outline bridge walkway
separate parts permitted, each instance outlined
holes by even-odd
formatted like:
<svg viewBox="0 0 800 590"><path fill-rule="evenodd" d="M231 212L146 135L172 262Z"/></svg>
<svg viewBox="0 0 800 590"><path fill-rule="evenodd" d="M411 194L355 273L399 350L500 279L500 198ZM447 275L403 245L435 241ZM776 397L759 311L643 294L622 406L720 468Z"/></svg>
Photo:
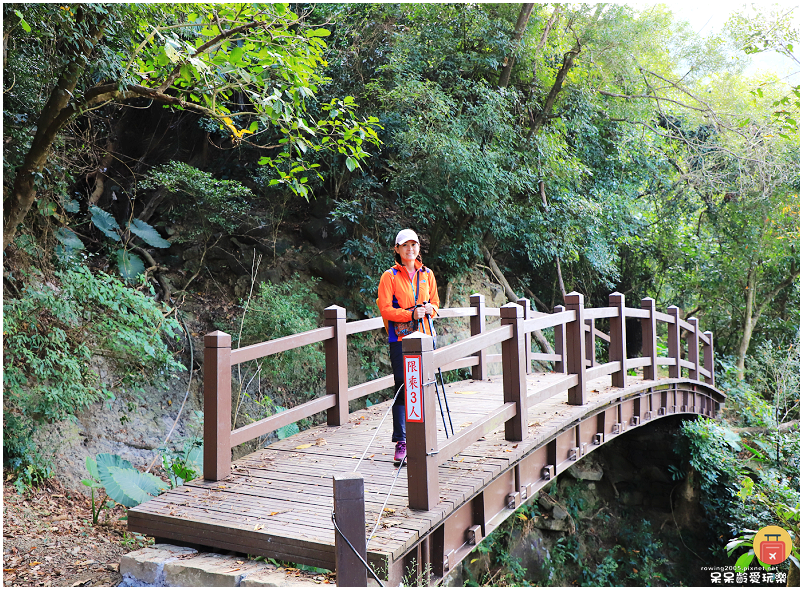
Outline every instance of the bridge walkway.
<svg viewBox="0 0 800 590"><path fill-rule="evenodd" d="M333 476L353 471L391 402L387 402L353 413L349 422L341 426L318 426L263 448L234 462L231 475L220 481L197 479L129 511L129 528L158 538L272 557L335 570L334 529L331 521ZM522 443L505 441L503 425L439 466L440 501L431 511L410 510L405 467L398 475L393 463L390 417L382 426L358 471L364 476L367 532L368 537L391 488L391 493L374 538L368 544L369 561L387 569L456 511L490 489L492 497L483 499L484 522L470 514L465 525L477 520L483 527L481 535L489 534L508 514L508 496L520 490L528 497L548 482L539 467L533 474L514 473L513 467L525 456L545 449L545 444L570 427L629 397L639 399L661 383L631 376L625 391L611 386L610 375L587 382L588 403L582 406L568 405L566 391L528 408L528 435ZM503 403L502 375L482 381L463 381L446 385L453 421L458 432ZM562 374L532 373L526 376L529 396L568 377ZM472 549L465 536L455 549L464 554ZM660 395L654 395L653 418L662 402ZM446 440L441 424L437 427L440 447ZM451 555L452 566L463 555ZM547 464L550 460L544 455L538 463ZM617 412L608 425L617 424ZM611 427L605 439L615 436Z"/></svg>

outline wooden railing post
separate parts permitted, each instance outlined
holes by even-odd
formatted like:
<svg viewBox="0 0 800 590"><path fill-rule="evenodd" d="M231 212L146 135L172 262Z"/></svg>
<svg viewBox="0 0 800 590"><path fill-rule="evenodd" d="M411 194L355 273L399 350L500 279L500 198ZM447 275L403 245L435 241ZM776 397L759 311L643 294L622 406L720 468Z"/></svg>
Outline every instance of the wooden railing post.
<svg viewBox="0 0 800 590"><path fill-rule="evenodd" d="M567 358L566 335L566 324L564 323L554 326L554 353L561 356L561 360L555 362L555 366L554 368L556 373L567 373ZM554 307L554 313L560 313L566 310L565 306L559 305Z"/></svg>
<svg viewBox="0 0 800 590"><path fill-rule="evenodd" d="M610 318L610 330L609 361L620 361L620 370L616 372L612 373L612 386L622 388L626 387L627 377L627 358L626 335L625 306L625 296L617 291L609 295L609 306L618 308L618 316L614 318Z"/></svg>
<svg viewBox="0 0 800 590"><path fill-rule="evenodd" d="M669 357L675 360L675 364L669 367L669 378L680 378L681 374L681 368L680 364L681 356L681 330L679 322L680 312L679 307L673 305L668 307L667 312L673 318L674 323L668 324L668 353Z"/></svg>
<svg viewBox="0 0 800 590"><path fill-rule="evenodd" d="M593 367L597 364L596 359L595 332L595 319L585 319L585 349L586 359L588 367Z"/></svg>
<svg viewBox="0 0 800 590"><path fill-rule="evenodd" d="M712 375L709 377L704 377L706 383L708 383L713 386L715 385L714 363L713 334L710 330L703 333L708 337L709 344L703 343L703 360L704 368Z"/></svg>
<svg viewBox="0 0 800 590"><path fill-rule="evenodd" d="M529 332L524 335L524 340L526 363L526 373L531 374L531 333ZM532 311L530 302L527 298L522 298L517 301L518 305L522 306L523 310L523 319L527 320L532 318Z"/></svg>
<svg viewBox="0 0 800 590"><path fill-rule="evenodd" d="M204 364L203 368L204 392L204 465L203 471L205 479L217 481L227 477L231 470L231 335L220 331L216 331L204 336Z"/></svg>
<svg viewBox="0 0 800 590"><path fill-rule="evenodd" d="M413 509L430 510L439 502L439 490L438 467L435 455L438 451L436 407L436 397L434 388L435 368L432 361L433 342L431 337L418 331L403 338L404 367L407 381L405 389L406 407L407 468L409 507ZM412 385L408 381L411 372L415 372L420 381ZM421 409L421 421L415 421L416 416L410 414L415 408ZM411 361L419 362L419 367L411 367L414 371L408 371ZM412 398L418 391L420 399Z"/></svg>
<svg viewBox="0 0 800 590"><path fill-rule="evenodd" d="M699 369L700 365L699 356L699 320L695 316L687 320L690 325L694 328L694 332L688 336L688 360L694 364L694 369L689 369L689 379L699 380Z"/></svg>
<svg viewBox="0 0 800 590"><path fill-rule="evenodd" d="M524 333L524 309L516 304L510 303L500 307L501 317L501 325L513 325L512 337L502 342L503 386L504 396L504 403L512 402L516 404L516 415L505 423L505 439L511 441L522 441L527 435L527 383L525 365L527 356L524 350L525 342Z"/></svg>
<svg viewBox="0 0 800 590"><path fill-rule="evenodd" d="M365 499L363 477L357 473L349 473L341 475L334 475L333 480L334 512L337 526L361 556L366 560ZM338 531L335 531L335 549L336 585L340 587L367 587L367 570Z"/></svg>
<svg viewBox="0 0 800 590"><path fill-rule="evenodd" d="M584 331L584 302L583 295L576 292L568 293L565 300L567 310L573 310L577 313L575 321L567 323L566 327L567 347L567 357L568 373L577 375L579 382L568 390L568 404L573 405L584 405L586 395L586 355Z"/></svg>
<svg viewBox="0 0 800 590"><path fill-rule="evenodd" d="M348 381L347 349L346 336L346 312L344 308L334 305L324 309L324 325L334 327L334 337L325 341L324 346L326 363L326 393L336 395L336 406L327 410L327 425L332 426L339 426L348 422L349 416Z"/></svg>
<svg viewBox="0 0 800 590"><path fill-rule="evenodd" d="M481 294L474 294L470 296L470 306L476 308L478 314L470 317L470 327L471 337L483 333L486 327L485 308L485 297ZM481 350L477 352L478 360L478 364L472 367L472 379L477 380L482 380L488 377L487 362L487 355L485 350Z"/></svg>
<svg viewBox="0 0 800 590"><path fill-rule="evenodd" d="M642 318L642 356L650 358L651 362L650 366L643 367L643 378L649 380L656 380L658 375L657 368L657 324L655 304L655 299L648 297L641 299L641 309L645 310L649 312L649 318Z"/></svg>

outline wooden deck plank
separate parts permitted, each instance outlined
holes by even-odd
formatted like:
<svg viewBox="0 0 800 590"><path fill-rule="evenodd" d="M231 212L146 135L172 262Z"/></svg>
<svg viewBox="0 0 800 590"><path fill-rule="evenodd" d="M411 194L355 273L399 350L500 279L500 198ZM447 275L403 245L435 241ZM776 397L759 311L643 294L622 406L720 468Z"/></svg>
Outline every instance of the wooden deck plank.
<svg viewBox="0 0 800 590"><path fill-rule="evenodd" d="M440 503L429 512L408 509L407 471L393 466L394 445L391 441L391 418L379 424L389 411L390 401L350 414L351 421L343 426L318 426L256 451L234 462L231 475L221 481L195 480L129 511L131 529L179 541L210 545L330 568L334 559L334 530L331 520L333 475L358 470L364 476L367 534L371 533L380 512L382 522L368 546L370 554L399 558L451 514L526 455L580 417L617 400L621 391L612 387L610 375L588 382L586 406L568 406L565 391L529 407L527 438L521 442L505 441L503 426L439 465ZM445 385L455 431L462 431L488 412L503 404L502 376L494 376L486 381L464 381ZM528 395L564 379L564 374L534 373L527 376ZM447 441L440 418L437 414L439 447ZM629 378L631 384L646 383L641 378ZM385 500L388 511L381 513ZM358 463L368 445L364 460Z"/></svg>

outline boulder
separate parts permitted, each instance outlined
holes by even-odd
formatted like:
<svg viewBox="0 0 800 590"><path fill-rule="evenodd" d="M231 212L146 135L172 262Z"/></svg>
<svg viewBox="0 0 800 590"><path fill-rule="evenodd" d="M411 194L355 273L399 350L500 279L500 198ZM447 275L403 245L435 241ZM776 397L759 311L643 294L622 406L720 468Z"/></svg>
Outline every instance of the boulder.
<svg viewBox="0 0 800 590"><path fill-rule="evenodd" d="M541 516L537 516L534 522L534 526L539 529L562 532L568 532L570 529L568 518L563 519L549 518L545 515Z"/></svg>
<svg viewBox="0 0 800 590"><path fill-rule="evenodd" d="M344 286L346 278L345 273L327 253L322 255L312 258L308 266L311 273L336 286Z"/></svg>
<svg viewBox="0 0 800 590"><path fill-rule="evenodd" d="M327 249L333 247L337 241L333 232L333 228L329 222L324 219L312 218L301 226L301 230L305 238L316 247L320 249Z"/></svg>
<svg viewBox="0 0 800 590"><path fill-rule="evenodd" d="M604 473L602 466L591 455L571 465L567 470L567 473L576 479L580 480L597 481L601 481L603 477Z"/></svg>

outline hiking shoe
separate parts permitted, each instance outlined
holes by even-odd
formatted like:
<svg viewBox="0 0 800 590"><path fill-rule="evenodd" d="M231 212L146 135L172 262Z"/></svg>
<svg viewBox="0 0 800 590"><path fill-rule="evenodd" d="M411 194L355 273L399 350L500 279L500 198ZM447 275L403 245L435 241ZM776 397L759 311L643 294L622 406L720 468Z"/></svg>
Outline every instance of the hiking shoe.
<svg viewBox="0 0 800 590"><path fill-rule="evenodd" d="M406 457L406 441L398 441L396 444L394 459L396 463L402 462Z"/></svg>

